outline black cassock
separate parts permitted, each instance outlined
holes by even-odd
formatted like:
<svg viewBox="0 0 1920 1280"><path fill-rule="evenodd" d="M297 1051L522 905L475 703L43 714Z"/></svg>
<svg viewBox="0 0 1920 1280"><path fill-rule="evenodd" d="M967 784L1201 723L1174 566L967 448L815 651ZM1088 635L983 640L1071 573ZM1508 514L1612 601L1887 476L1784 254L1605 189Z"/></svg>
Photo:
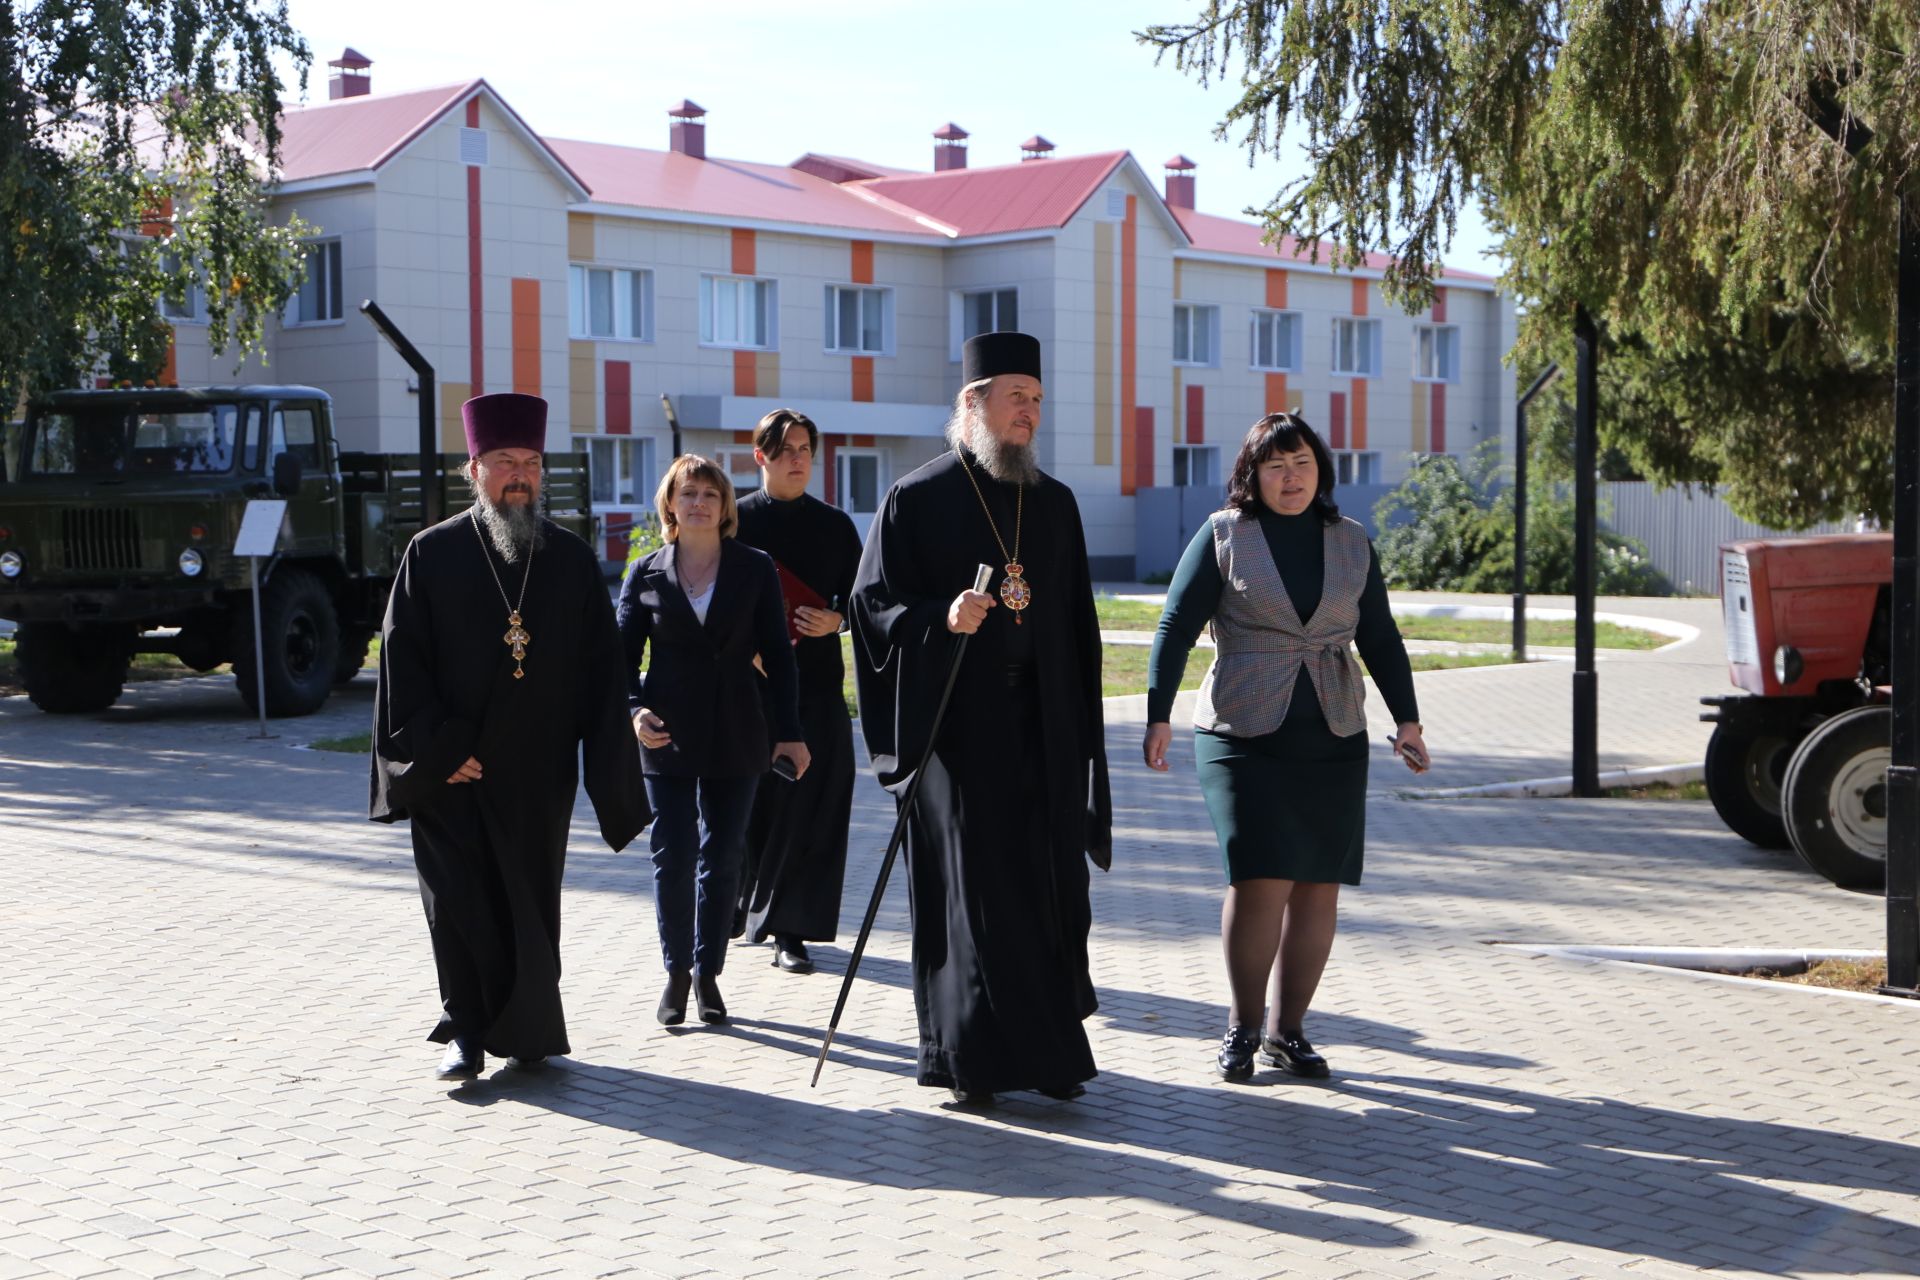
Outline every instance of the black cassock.
<svg viewBox="0 0 1920 1280"><path fill-rule="evenodd" d="M570 1052L559 993L560 898L568 830L582 768L604 839L617 852L649 822L637 745L627 716L621 646L608 593L592 550L571 533L545 521L545 544L532 555L521 615L530 637L521 680L505 642L508 610L488 562L517 602L529 561L510 565L479 537L476 524L464 513L414 537L403 556L383 623L373 744L370 818L387 823L411 819L413 848L443 998L443 1016L429 1038L443 1043L459 1034L479 1034L488 1053L529 1058ZM481 762L484 778L453 785L446 780L470 756Z"/></svg>
<svg viewBox="0 0 1920 1280"><path fill-rule="evenodd" d="M801 638L793 648L798 669L802 731L812 757L806 776L793 784L766 777L758 787L747 835L747 858L742 877L741 909L747 913L748 938L758 943L775 934L828 942L836 936L844 877L855 768L851 722L843 694L844 669L839 635ZM808 495L789 501L776 500L762 489L739 502L738 541L767 553L830 606L837 596L842 612L851 594L862 548L851 520L844 512Z"/></svg>
<svg viewBox="0 0 1920 1280"><path fill-rule="evenodd" d="M1101 699L1101 651L1080 517L1070 489L1049 477L1029 488L1017 514L1018 488L994 481L969 457L980 492L1011 552L1018 519L1020 559L1033 601L1020 617L998 604L968 644L907 833L920 1084L993 1092L1070 1085L1096 1074L1083 1020L1098 1007L1088 968L1088 855L1104 869L1111 860L1111 817ZM947 609L983 563L997 567L988 591L997 595L1006 562L958 454L948 453L905 477L890 490L866 542L853 599L856 669L864 734L882 783L901 797L921 756L957 641L945 626Z"/></svg>

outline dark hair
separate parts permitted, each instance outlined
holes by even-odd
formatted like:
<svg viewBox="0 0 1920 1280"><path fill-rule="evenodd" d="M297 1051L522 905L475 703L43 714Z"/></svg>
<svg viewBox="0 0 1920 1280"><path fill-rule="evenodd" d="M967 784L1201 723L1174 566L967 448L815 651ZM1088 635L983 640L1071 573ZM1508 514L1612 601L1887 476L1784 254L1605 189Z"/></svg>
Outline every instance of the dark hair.
<svg viewBox="0 0 1920 1280"><path fill-rule="evenodd" d="M1335 474L1333 459L1318 434L1297 414L1282 412L1267 415L1250 426L1234 464L1227 489L1226 506L1248 515L1256 515L1262 505L1257 473L1259 467L1276 453L1296 451L1304 445L1312 452L1318 473L1316 493L1312 505L1325 524L1332 525L1339 520L1339 509L1332 497Z"/></svg>
<svg viewBox="0 0 1920 1280"><path fill-rule="evenodd" d="M771 461L785 450L785 434L791 427L798 426L804 429L808 436L809 446L817 456L819 446L817 426L807 416L789 408L778 408L764 415L754 430L753 445Z"/></svg>

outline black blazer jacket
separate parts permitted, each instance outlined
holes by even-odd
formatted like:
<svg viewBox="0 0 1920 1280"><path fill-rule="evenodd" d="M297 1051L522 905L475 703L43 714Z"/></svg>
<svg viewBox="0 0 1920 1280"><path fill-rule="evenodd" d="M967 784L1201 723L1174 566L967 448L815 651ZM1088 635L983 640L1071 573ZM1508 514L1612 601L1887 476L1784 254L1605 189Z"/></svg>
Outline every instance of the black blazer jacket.
<svg viewBox="0 0 1920 1280"><path fill-rule="evenodd" d="M645 774L704 777L756 776L769 768L773 741L801 741L797 673L775 564L767 554L728 538L724 542L706 622L701 623L679 581L676 546L671 544L633 564L626 575L616 613L628 671L630 714L645 706L664 721L672 742L660 749L640 749ZM752 662L759 654L767 673L763 678Z"/></svg>

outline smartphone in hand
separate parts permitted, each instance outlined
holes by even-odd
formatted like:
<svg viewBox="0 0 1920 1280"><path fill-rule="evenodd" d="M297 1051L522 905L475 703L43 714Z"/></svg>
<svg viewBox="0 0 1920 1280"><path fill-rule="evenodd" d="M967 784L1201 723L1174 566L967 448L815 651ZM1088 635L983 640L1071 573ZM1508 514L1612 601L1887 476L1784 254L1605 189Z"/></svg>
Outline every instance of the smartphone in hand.
<svg viewBox="0 0 1920 1280"><path fill-rule="evenodd" d="M798 780L797 770L793 760L786 756L778 756L773 759L770 771L775 775L788 782L794 782Z"/></svg>
<svg viewBox="0 0 1920 1280"><path fill-rule="evenodd" d="M1405 760L1417 772L1425 772L1429 767L1429 761L1426 755L1413 745L1401 743L1391 734L1386 736L1390 747Z"/></svg>

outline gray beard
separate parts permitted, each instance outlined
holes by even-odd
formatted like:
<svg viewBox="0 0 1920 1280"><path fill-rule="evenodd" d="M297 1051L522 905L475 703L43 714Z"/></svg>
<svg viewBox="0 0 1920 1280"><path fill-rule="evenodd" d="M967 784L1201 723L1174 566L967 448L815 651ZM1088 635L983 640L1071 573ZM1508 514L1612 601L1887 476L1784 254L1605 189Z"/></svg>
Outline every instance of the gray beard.
<svg viewBox="0 0 1920 1280"><path fill-rule="evenodd" d="M474 509L480 520L481 527L497 552L510 564L518 562L522 555L538 550L544 543L542 520L543 497L537 491L530 503L496 505L476 485L474 495Z"/></svg>
<svg viewBox="0 0 1920 1280"><path fill-rule="evenodd" d="M989 475L1004 483L1022 486L1035 484L1042 476L1031 444L1009 444L992 435L983 421L975 416L965 426L965 444Z"/></svg>

